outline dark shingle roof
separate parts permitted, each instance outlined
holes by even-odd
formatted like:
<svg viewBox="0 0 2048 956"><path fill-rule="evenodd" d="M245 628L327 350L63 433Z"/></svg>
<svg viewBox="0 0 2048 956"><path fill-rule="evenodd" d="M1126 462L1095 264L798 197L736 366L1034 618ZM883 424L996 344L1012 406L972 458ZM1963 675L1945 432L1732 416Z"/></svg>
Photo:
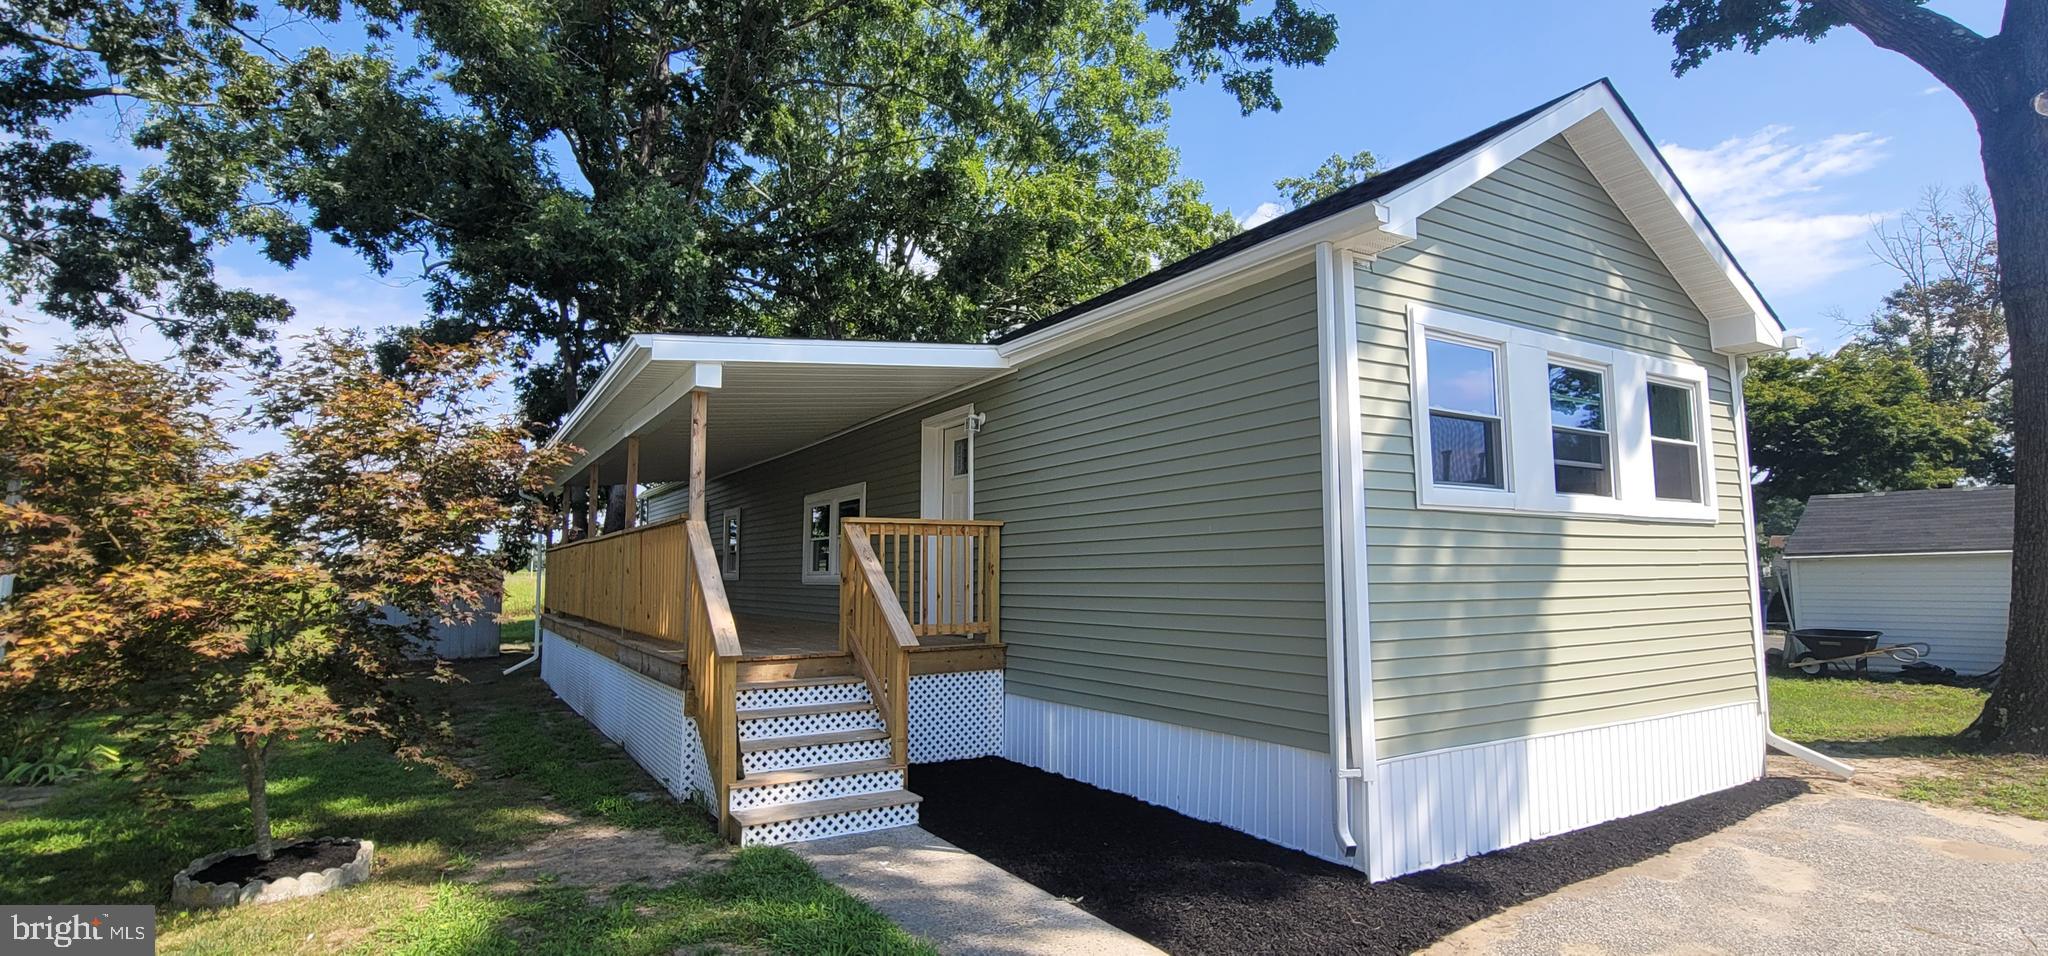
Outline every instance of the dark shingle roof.
<svg viewBox="0 0 2048 956"><path fill-rule="evenodd" d="M1459 140L1394 167L1312 203L1305 205L1155 270L1100 295L995 337L992 342L1000 343L1027 335L1135 294L1286 233L1372 201L1423 178L1580 91L1607 82L1603 79L1562 95Z"/></svg>
<svg viewBox="0 0 2048 956"><path fill-rule="evenodd" d="M2014 494L2009 486L1814 496L1785 547L1788 556L1802 556L2010 550L2013 536Z"/></svg>

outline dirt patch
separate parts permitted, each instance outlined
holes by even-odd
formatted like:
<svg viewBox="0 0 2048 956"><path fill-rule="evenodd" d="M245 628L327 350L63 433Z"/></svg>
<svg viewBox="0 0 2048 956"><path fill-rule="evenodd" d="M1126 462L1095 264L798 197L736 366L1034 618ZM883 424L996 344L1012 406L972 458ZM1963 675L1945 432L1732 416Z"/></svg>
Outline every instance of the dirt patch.
<svg viewBox="0 0 2048 956"><path fill-rule="evenodd" d="M547 883L584 887L594 896L608 895L612 890L631 883L665 886L687 876L716 868L730 860L728 849L668 842L658 831L633 830L557 815L545 821L560 828L526 845L481 861L460 878L497 893L517 894Z"/></svg>
<svg viewBox="0 0 2048 956"><path fill-rule="evenodd" d="M1640 862L1809 791L1803 781L1768 779L1634 817L1498 852L1395 881L1371 884L1362 874L1160 807L996 758L918 766L912 784L926 799L920 810L925 829L1163 949L1177 953L1408 953L1496 912L1608 871Z"/></svg>
<svg viewBox="0 0 2048 956"><path fill-rule="evenodd" d="M246 884L254 880L276 881L343 866L353 861L360 851L362 844L354 839L323 838L277 847L270 861L262 861L253 853L232 855L194 874L191 879L200 883Z"/></svg>

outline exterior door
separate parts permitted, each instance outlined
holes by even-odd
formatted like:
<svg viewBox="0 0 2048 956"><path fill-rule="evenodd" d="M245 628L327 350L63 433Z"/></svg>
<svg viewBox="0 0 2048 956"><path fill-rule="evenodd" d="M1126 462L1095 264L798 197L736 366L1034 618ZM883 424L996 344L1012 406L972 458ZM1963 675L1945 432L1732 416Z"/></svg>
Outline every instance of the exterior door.
<svg viewBox="0 0 2048 956"><path fill-rule="evenodd" d="M966 424L963 422L941 430L941 446L943 450L942 505L940 517L947 520L967 520L972 518L970 486L972 475L972 444Z"/></svg>
<svg viewBox="0 0 2048 956"><path fill-rule="evenodd" d="M967 420L968 410L963 409L926 423L924 447L922 518L966 521L973 518L973 440ZM965 569L973 567L973 543L965 538L941 534L928 537L919 554L922 605L914 619L943 627L946 622L968 620L978 589Z"/></svg>

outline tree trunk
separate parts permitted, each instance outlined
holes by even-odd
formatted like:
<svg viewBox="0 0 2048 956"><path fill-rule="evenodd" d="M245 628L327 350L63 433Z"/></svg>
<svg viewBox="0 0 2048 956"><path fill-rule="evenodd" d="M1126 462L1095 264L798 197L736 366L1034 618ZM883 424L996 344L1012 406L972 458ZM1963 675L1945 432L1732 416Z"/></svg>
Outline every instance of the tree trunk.
<svg viewBox="0 0 2048 956"><path fill-rule="evenodd" d="M608 486L604 522L604 533L615 533L626 529L625 496L625 486L621 484Z"/></svg>
<svg viewBox="0 0 2048 956"><path fill-rule="evenodd" d="M275 856L267 804L267 755L268 741L245 735L242 739L244 777L252 815L252 822L258 859L269 862Z"/></svg>
<svg viewBox="0 0 2048 956"><path fill-rule="evenodd" d="M1985 743L2000 749L2048 754L2048 118L2037 113L2025 96L2012 96L1992 110L1978 112L1982 159L1994 209L2001 267L2000 286L2009 333L2013 390L2013 431L2016 496L2011 599L2006 654L1999 680L1973 730Z"/></svg>

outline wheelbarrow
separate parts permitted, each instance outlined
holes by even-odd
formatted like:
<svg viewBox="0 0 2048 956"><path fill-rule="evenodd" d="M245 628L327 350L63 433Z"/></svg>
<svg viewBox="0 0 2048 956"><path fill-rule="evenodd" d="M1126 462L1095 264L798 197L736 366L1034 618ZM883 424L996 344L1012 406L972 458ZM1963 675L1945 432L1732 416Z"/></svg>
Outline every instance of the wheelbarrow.
<svg viewBox="0 0 2048 956"><path fill-rule="evenodd" d="M1876 630L1836 628L1808 628L1791 631L1791 637L1798 641L1802 649L1788 665L1812 676L1839 668L1845 672L1866 673L1869 660L1886 656L1904 665L1918 662L1930 652L1929 644L1919 642L1878 646L1884 632Z"/></svg>

